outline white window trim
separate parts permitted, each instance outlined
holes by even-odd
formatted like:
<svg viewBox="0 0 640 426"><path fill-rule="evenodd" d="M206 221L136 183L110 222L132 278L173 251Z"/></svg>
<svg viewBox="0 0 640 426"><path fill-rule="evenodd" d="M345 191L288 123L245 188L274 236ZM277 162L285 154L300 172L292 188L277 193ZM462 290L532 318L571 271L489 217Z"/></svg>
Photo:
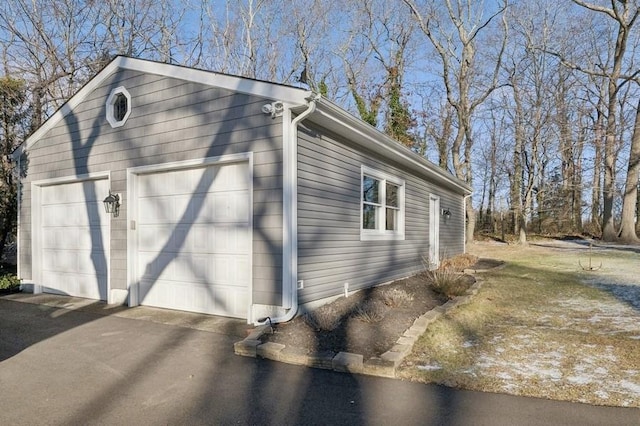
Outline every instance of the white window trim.
<svg viewBox="0 0 640 426"><path fill-rule="evenodd" d="M109 96L106 102L106 118L112 128L117 128L123 126L126 122L129 117L132 108L131 101L131 97L129 93L124 86L119 86L111 91ZM123 94L127 100L127 111L125 115L122 120L117 120L113 113L114 104L119 94Z"/></svg>
<svg viewBox="0 0 640 426"><path fill-rule="evenodd" d="M395 176L374 169L363 165L361 169L359 198L360 218L360 241L385 240L405 240L405 181ZM381 203L378 216L376 221L377 229L363 229L363 201L362 196L363 192L362 183L365 175L380 181L380 196ZM385 230L386 217L386 184L387 182L398 186L398 208L397 229L392 231Z"/></svg>

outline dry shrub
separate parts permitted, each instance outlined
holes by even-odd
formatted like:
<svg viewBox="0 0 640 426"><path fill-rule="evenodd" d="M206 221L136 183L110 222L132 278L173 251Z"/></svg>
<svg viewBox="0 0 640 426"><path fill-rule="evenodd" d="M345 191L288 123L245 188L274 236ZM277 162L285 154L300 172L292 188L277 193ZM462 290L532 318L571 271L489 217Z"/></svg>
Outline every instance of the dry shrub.
<svg viewBox="0 0 640 426"><path fill-rule="evenodd" d="M329 305L324 305L313 311L308 313L304 317L305 323L315 330L318 331L331 331L337 328L341 321L341 317L337 311Z"/></svg>
<svg viewBox="0 0 640 426"><path fill-rule="evenodd" d="M383 291L382 296L382 300L384 304L392 308L396 307L400 307L408 305L413 299L413 295L410 293L402 289L397 289L387 289Z"/></svg>
<svg viewBox="0 0 640 426"><path fill-rule="evenodd" d="M440 269L452 269L456 271L462 271L477 263L478 257L467 253L463 254L457 255L451 258L445 259L441 262Z"/></svg>
<svg viewBox="0 0 640 426"><path fill-rule="evenodd" d="M383 302L376 300L367 300L360 303L356 306L355 311L353 316L357 319L367 323L374 323L379 321L383 319L388 309L388 308Z"/></svg>
<svg viewBox="0 0 640 426"><path fill-rule="evenodd" d="M439 268L439 269L426 272L426 276L434 291L445 296L450 299L465 294L469 286L463 276L454 270L449 268Z"/></svg>

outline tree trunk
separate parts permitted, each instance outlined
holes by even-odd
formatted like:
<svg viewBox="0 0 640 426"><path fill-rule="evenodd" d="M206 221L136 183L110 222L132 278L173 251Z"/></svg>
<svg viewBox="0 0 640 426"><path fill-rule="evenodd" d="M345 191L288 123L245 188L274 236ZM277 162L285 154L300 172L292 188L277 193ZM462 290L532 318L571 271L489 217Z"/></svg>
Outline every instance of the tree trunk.
<svg viewBox="0 0 640 426"><path fill-rule="evenodd" d="M618 236L621 241L629 243L636 243L640 241L636 233L635 226L635 214L640 173L640 100L636 111L635 124L631 144L628 167L623 200L622 219L621 228Z"/></svg>
<svg viewBox="0 0 640 426"><path fill-rule="evenodd" d="M519 87L516 80L512 80L512 86L514 97L515 107L514 134L515 132L513 155L513 176L510 185L511 208L513 221L513 229L514 235L520 235L520 239L526 242L526 237L523 202L523 187L524 183L523 176L523 166L522 162L524 145L524 136L523 109L520 97Z"/></svg>
<svg viewBox="0 0 640 426"><path fill-rule="evenodd" d="M523 245L527 245L527 236L525 227L526 219L524 212L521 212L519 219L519 220L521 224L520 226L518 236L519 234L518 244Z"/></svg>
<svg viewBox="0 0 640 426"><path fill-rule="evenodd" d="M636 219L637 217L636 224L636 232L640 234L640 185L638 185L636 203Z"/></svg>
<svg viewBox="0 0 640 426"><path fill-rule="evenodd" d="M573 183L572 194L572 206L573 210L572 217L572 229L581 234L583 230L582 213L582 209L583 195L582 191L583 175L582 164L584 145L584 138L581 136L577 147L575 169L572 182Z"/></svg>
<svg viewBox="0 0 640 426"><path fill-rule="evenodd" d="M472 201L472 197L468 197L466 205L466 212L467 224L466 239L465 243L470 244L474 242L474 235L476 219L475 214L473 207Z"/></svg>
<svg viewBox="0 0 640 426"><path fill-rule="evenodd" d="M601 231L600 211L601 205L601 193L602 171L602 154L603 148L602 144L603 138L603 127L602 129L603 115L598 111L598 117L596 121L596 125L594 145L594 169L592 177L591 214L590 220L591 226L596 228Z"/></svg>

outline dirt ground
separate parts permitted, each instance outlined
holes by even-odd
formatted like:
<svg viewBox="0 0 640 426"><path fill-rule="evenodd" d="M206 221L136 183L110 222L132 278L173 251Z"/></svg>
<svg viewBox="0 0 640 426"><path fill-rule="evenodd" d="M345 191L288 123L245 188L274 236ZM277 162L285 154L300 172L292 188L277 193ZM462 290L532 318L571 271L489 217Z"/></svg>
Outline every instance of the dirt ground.
<svg viewBox="0 0 640 426"><path fill-rule="evenodd" d="M302 349L307 353L334 352L347 352L361 354L366 359L379 356L393 347L399 338L413 323L416 318L436 307L445 303L448 299L432 290L424 274L420 274L385 285L355 292L347 297L341 297L320 309L325 314L335 316L338 320L337 328L330 330L324 330L312 327L303 315L289 322L275 325L273 334L266 334L261 337L264 342L275 342ZM380 318L373 320L359 316L358 308L364 303L372 303L381 307ZM389 306L384 295L398 291L409 295L411 300L396 306ZM494 267L496 263L486 259L480 259L473 267L482 268ZM475 280L472 276L466 274L463 278L467 286L472 285Z"/></svg>
<svg viewBox="0 0 640 426"><path fill-rule="evenodd" d="M445 303L446 299L433 292L422 277L414 276L383 286L355 292L348 297L341 297L323 308L327 314L332 313L340 320L335 330L327 331L315 329L309 325L304 316L300 316L289 322L275 325L275 333L263 335L263 340L305 349L308 354L329 351L336 353L343 351L360 354L366 359L380 355L390 349L396 341L412 324L417 317L439 305ZM385 309L383 318L378 321L366 321L356 318L357 307L364 302L382 302L383 292L397 290L405 291L412 296L412 301L404 306Z"/></svg>

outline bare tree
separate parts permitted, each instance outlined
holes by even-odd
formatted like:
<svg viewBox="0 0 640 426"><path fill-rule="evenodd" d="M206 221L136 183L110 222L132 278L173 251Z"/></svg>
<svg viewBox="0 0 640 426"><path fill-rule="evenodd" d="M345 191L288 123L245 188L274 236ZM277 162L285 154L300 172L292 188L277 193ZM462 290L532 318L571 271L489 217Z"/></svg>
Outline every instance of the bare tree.
<svg viewBox="0 0 640 426"><path fill-rule="evenodd" d="M612 20L616 26L616 34L611 66L606 69L601 63L594 69L584 69L572 63L568 64L572 67L593 74L604 76L607 83L607 114L604 153L604 185L603 189L604 197L602 238L606 241L613 241L619 236L615 228L613 212L615 191L615 170L616 164L615 145L618 130L616 120L620 85L627 81L623 72L631 31L640 13L640 7L636 1L620 0L610 0L610 7L603 6L581 0L571 0L576 4ZM635 230L633 210L626 208L627 216L622 218L624 234L625 238L629 238L632 231L635 240ZM625 202L631 202L632 195L625 195ZM625 188L625 194L631 194L631 188ZM637 188L637 179L633 186Z"/></svg>
<svg viewBox="0 0 640 426"><path fill-rule="evenodd" d="M637 218L636 214L640 173L640 100L636 108L635 118L631 142L630 151L623 197L622 220L621 227L619 233L619 240L626 242L637 243L639 239L636 233L636 226L633 220Z"/></svg>
<svg viewBox="0 0 640 426"><path fill-rule="evenodd" d="M424 156L429 157L429 151L434 149L435 161L443 170L451 171L450 162L450 154L452 143L454 129L455 111L437 89L431 88L427 93L421 93L422 102L416 115L418 132L417 139L416 152Z"/></svg>
<svg viewBox="0 0 640 426"><path fill-rule="evenodd" d="M478 108L498 86L498 77L506 40L506 31L502 31L502 36L498 41L498 48L492 59L493 66L488 76L481 73L481 65L478 59L478 39L484 30L489 28L496 17L502 16L506 28L506 18L503 13L507 6L505 2L500 3L497 9L487 17L484 3L471 0L445 0L442 5L445 10L438 10L439 3L428 3L411 0L403 0L411 11L428 41L435 49L440 63L441 78L446 91L447 100L456 111L457 128L451 152L454 171L457 177L472 185L473 177L471 166L471 159L473 143L473 127L472 122L474 113ZM467 226L467 242L473 241L475 226L475 216L471 199L466 206Z"/></svg>
<svg viewBox="0 0 640 426"><path fill-rule="evenodd" d="M26 117L26 88L23 81L4 76L0 80L0 256L4 251L5 246L11 235L15 233L17 213L17 181L13 164L9 161L10 155L23 138L26 127L25 123Z"/></svg>
<svg viewBox="0 0 640 426"><path fill-rule="evenodd" d="M67 100L88 77L86 63L78 59L88 56L98 26L100 11L95 3L76 0L50 3L42 1L15 0L10 2L3 2L0 6L0 36L3 44L7 45L8 71L24 79L31 94L32 110L32 123L34 127L39 126L45 118Z"/></svg>
<svg viewBox="0 0 640 426"><path fill-rule="evenodd" d="M351 4L353 12L350 35L339 51L344 65L347 83L358 113L363 120L384 130L388 135L409 147L416 149L415 120L405 97L406 86L405 79L406 65L412 58L414 24L405 19L408 10L398 7L395 2L353 0Z"/></svg>

